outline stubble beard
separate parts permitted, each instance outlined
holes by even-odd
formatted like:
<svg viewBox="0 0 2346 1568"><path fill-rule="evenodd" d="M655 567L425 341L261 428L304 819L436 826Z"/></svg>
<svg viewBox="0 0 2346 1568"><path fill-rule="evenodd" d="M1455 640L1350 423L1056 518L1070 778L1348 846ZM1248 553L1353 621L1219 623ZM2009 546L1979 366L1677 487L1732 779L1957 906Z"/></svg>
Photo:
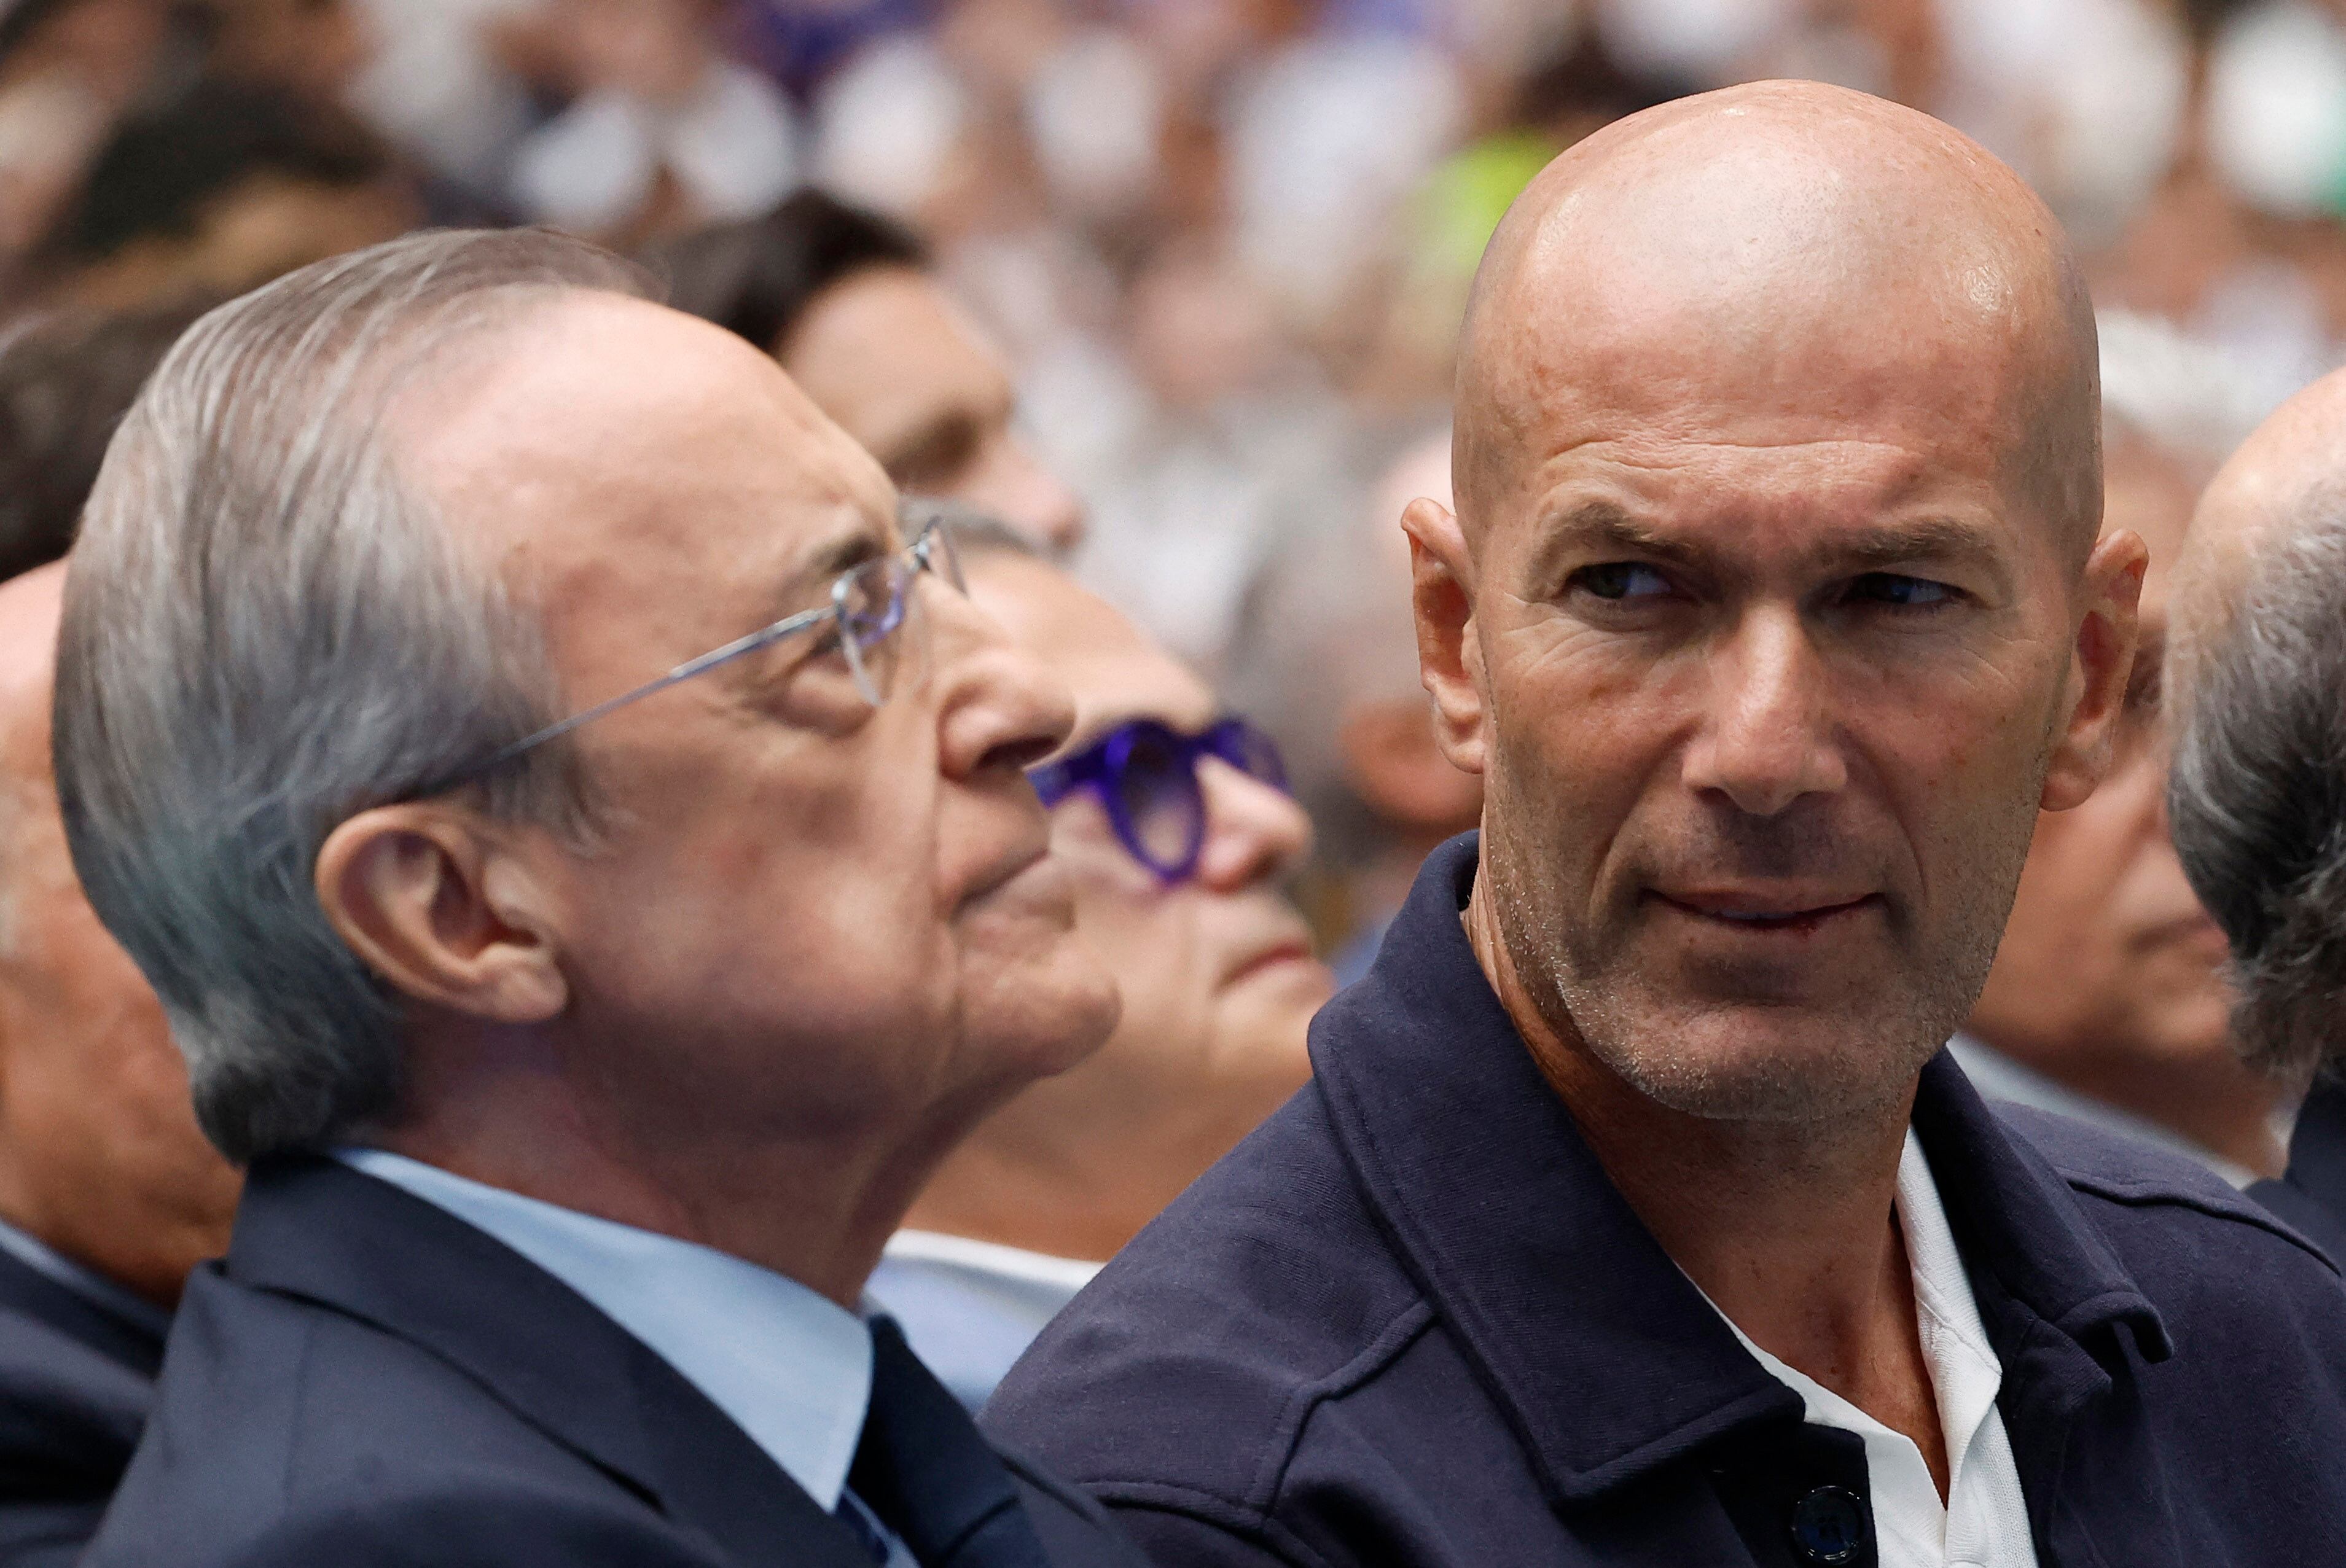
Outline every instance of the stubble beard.
<svg viewBox="0 0 2346 1568"><path fill-rule="evenodd" d="M1902 1110L1920 1069L1969 1015L1993 962L2033 834L2034 810L1971 825L1963 851L1941 858L1958 868L1940 935L1913 930L1911 912L1891 911L1894 962L1842 998L1821 1005L1721 995L1694 998L1664 977L1639 973L1634 955L1596 926L1585 891L1566 883L1569 850L1529 834L1520 842L1508 827L1569 822L1570 804L1522 789L1523 778L1502 753L1492 771L1480 869L1509 964L1551 1033L1566 1050L1581 1049L1641 1095L1676 1112L1705 1119L1782 1125L1869 1124ZM1770 1008L1781 1008L1813 1044L1791 1051L1690 1048L1698 1037L1749 1033ZM2050 748L2033 776L2038 790Z"/></svg>

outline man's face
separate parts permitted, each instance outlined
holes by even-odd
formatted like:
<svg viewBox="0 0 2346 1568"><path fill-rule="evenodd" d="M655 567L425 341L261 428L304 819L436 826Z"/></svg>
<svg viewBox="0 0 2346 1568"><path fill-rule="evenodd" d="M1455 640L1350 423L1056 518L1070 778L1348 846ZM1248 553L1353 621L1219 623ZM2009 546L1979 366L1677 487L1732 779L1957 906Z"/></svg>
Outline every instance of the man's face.
<svg viewBox="0 0 2346 1568"><path fill-rule="evenodd" d="M1112 970L1124 1000L1123 1022L1091 1071L1120 1070L1141 1094L1153 1089L1205 1110L1218 1105L1243 1107L1246 1125L1229 1129L1231 1141L1310 1074L1304 1035L1311 1017L1332 992L1332 976L1312 957L1310 933L1280 886L1311 846L1311 823L1291 797L1210 758L1198 765L1208 830L1195 876L1170 887L1120 843L1096 791L1078 789L1053 809L1052 848L1074 885L1079 932ZM1208 688L1123 616L1051 566L999 552L982 557L973 569L973 595L1025 646L1069 679L1078 716L1070 748L1080 749L1130 719L1153 718L1182 733L1197 733L1220 717Z"/></svg>
<svg viewBox="0 0 2346 1568"><path fill-rule="evenodd" d="M1869 1113L1893 1103L1967 1009L1993 953L2069 703L2075 572L2055 525L2017 495L2004 460L2027 439L2002 355L1933 351L1899 322L1862 314L1833 331L1821 320L1746 334L1739 344L1691 332L1593 332L1568 372L1539 366L1505 472L1487 485L1474 540L1466 657L1481 695L1487 891L1511 961L1540 1012L1647 1096L1694 1115L1788 1121Z"/></svg>
<svg viewBox="0 0 2346 1568"><path fill-rule="evenodd" d="M956 500L1004 520L1056 550L1073 546L1084 534L1084 509L1073 493L1037 461L1012 428L1015 397L1005 367L964 314L923 273L902 268L872 268L851 275L819 296L776 352L784 367L819 407L874 455L901 491Z"/></svg>
<svg viewBox="0 0 2346 1568"><path fill-rule="evenodd" d="M2127 527L2146 539L2152 555L2139 610L2140 642L2118 744L2109 773L2093 795L2076 809L2040 816L2003 942L1969 1026L1989 1043L2062 1077L2107 1078L2147 1059L2214 1062L2230 1059L2229 994L2222 978L2225 941L2191 891L2171 842L2164 806L2168 760L2159 679L2169 568L2184 541L2198 488L2193 475L2169 456L2146 444L2115 443L2106 453L2106 528Z"/></svg>
<svg viewBox="0 0 2346 1568"><path fill-rule="evenodd" d="M802 635L627 707L577 732L581 763L606 809L600 846L581 854L546 845L531 861L551 891L574 1027L643 1126L703 1146L974 1115L1033 1077L1064 1069L1096 1047L1116 1018L1113 986L1073 935L1066 877L1048 855L1048 822L1022 771L1062 741L1073 717L1065 687L941 578L916 584L882 707L869 707L831 639ZM638 301L582 295L555 307L489 362L435 389L415 468L454 526L475 530L498 567L541 607L551 655L573 709L609 697L785 616L824 604L840 571L901 548L894 493L871 460L813 408L770 360L717 329Z"/></svg>
<svg viewBox="0 0 2346 1568"><path fill-rule="evenodd" d="M5 882L0 882L0 1214L98 1272L159 1303L175 1301L192 1267L224 1251L241 1180L200 1135L193 1117L187 1073L151 990L83 897L66 844L50 772L47 712L62 567L49 567L0 587L0 840L5 842Z"/></svg>

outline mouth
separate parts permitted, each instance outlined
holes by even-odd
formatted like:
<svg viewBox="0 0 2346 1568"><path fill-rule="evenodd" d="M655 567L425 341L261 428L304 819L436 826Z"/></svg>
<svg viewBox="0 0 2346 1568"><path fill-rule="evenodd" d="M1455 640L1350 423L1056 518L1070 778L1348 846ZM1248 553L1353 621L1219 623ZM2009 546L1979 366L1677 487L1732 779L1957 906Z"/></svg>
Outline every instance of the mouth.
<svg viewBox="0 0 2346 1568"><path fill-rule="evenodd" d="M1224 985L1235 985L1292 965L1304 965L1315 970L1321 968L1307 937L1297 935L1255 949L1231 968L1225 977Z"/></svg>
<svg viewBox="0 0 2346 1568"><path fill-rule="evenodd" d="M961 901L964 908L980 903L1036 872L1055 872L1058 863L1050 857L1047 833L1016 845L971 882Z"/></svg>
<svg viewBox="0 0 2346 1568"><path fill-rule="evenodd" d="M1757 934L1782 934L1799 937L1812 936L1850 921L1882 904L1878 893L1847 898L1759 890L1729 890L1665 893L1653 890L1648 896L1671 910L1721 930Z"/></svg>

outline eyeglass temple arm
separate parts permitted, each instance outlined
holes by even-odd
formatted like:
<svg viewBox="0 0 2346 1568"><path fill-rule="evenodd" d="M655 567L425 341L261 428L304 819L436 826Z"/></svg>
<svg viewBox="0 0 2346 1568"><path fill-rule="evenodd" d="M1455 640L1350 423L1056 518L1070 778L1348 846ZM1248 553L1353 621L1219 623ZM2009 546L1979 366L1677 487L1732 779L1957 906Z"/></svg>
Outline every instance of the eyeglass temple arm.
<svg viewBox="0 0 2346 1568"><path fill-rule="evenodd" d="M605 716L610 712L755 651L836 615L836 606L827 606L791 616L678 666L651 682L607 699L513 742L450 781L447 788L484 772Z"/></svg>

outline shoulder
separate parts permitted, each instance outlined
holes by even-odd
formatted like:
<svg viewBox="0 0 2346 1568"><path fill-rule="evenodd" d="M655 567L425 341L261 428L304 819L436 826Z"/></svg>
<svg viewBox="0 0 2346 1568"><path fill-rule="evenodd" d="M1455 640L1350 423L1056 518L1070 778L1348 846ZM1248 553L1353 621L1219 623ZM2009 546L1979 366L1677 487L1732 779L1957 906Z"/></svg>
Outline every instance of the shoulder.
<svg viewBox="0 0 2346 1568"><path fill-rule="evenodd" d="M17 1481L65 1484L101 1481L109 1484L126 1463L147 1417L154 1386L149 1380L46 1323L23 1314L0 1308L0 1471Z"/></svg>
<svg viewBox="0 0 2346 1568"><path fill-rule="evenodd" d="M1374 1379L1430 1324L1433 1315L1358 1196L1337 1149L1317 1089L1309 1085L1135 1238L1046 1330L997 1390L983 1419L990 1436L1037 1455L1057 1473L1119 1507L1141 1501L1243 1523L1267 1510L1313 1410Z"/></svg>
<svg viewBox="0 0 2346 1568"><path fill-rule="evenodd" d="M2003 1105L1996 1111L2041 1156L2074 1195L2089 1220L2160 1310L2272 1329L2290 1319L2328 1325L2320 1338L2332 1339L2346 1322L2346 1292L2336 1261L2287 1221L2194 1161L2048 1111Z"/></svg>
<svg viewBox="0 0 2346 1568"><path fill-rule="evenodd" d="M118 1543L194 1540L256 1543L284 1531L359 1529L397 1501L437 1509L487 1508L495 1497L564 1499L590 1511L603 1499L629 1497L586 1461L544 1435L467 1373L373 1323L296 1298L245 1288L208 1268L190 1280L158 1389L153 1417L103 1528L92 1563L166 1561ZM319 1552L307 1561L367 1563L378 1559Z"/></svg>

